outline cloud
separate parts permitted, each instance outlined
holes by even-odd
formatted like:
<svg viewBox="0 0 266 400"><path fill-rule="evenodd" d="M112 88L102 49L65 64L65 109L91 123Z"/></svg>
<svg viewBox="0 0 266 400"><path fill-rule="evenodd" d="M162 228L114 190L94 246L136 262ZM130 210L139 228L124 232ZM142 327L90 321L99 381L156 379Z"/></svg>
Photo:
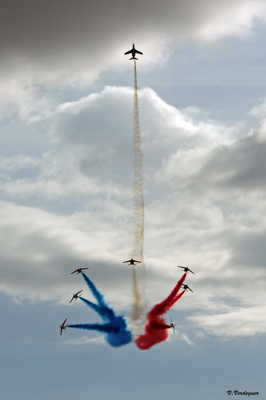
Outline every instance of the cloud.
<svg viewBox="0 0 266 400"><path fill-rule="evenodd" d="M84 1L76 2L72 0L65 1L63 6L61 0L55 0L50 6L40 1L30 0L23 4L18 0L7 2L2 10L0 20L1 74L7 81L7 77L30 82L47 82L58 84L84 81L91 82L105 69L122 64L122 54L133 41L139 43L145 54L143 62L157 62L177 39L187 38L213 40L230 35L242 36L250 31L254 18L265 18L266 10L264 1L232 0L215 3L211 0L185 1L168 0L163 3L152 0L140 0L133 2L118 0L95 3Z"/></svg>
<svg viewBox="0 0 266 400"><path fill-rule="evenodd" d="M68 160L75 157L75 165L87 177L98 177L102 184L113 183L117 186L122 184L124 190L131 186L131 176L132 154L130 150L132 145L131 131L132 127L128 122L132 117L132 102L133 92L130 88L107 87L97 94L92 94L76 102L64 104L58 108L53 129L54 133L54 139L65 159L67 153ZM186 111L182 112L166 103L151 89L144 89L139 92L141 112L141 125L143 140L143 151L145 152L144 171L147 176L153 175L159 181L164 182L164 173L169 181L169 175L179 173L181 163L181 170L180 175L185 173L193 173L193 167L196 171L199 165L205 162L206 154L218 144L224 144L231 143L238 127L230 127L219 125L211 120L196 122ZM183 162L190 163L190 169L186 165L182 168ZM179 163L179 168L175 169L175 162Z"/></svg>
<svg viewBox="0 0 266 400"><path fill-rule="evenodd" d="M265 156L264 158L266 142L260 140L262 139L255 134L252 135L231 146L225 146L217 149L211 156L200 173L198 177L201 181L207 184L211 182L222 188L226 186L236 190L244 190L248 188L252 190L264 190L265 181L263 172L266 166Z"/></svg>
<svg viewBox="0 0 266 400"><path fill-rule="evenodd" d="M19 206L14 204L1 202L1 211L2 225L0 236L1 257L3 264L1 270L1 290L6 293L21 298L28 298L34 300L49 300L69 298L76 284L69 275L75 265L84 264L89 264L90 273L98 281L104 281L106 286L114 279L115 284L105 289L105 293L112 298L112 293L117 285L121 285L120 295L114 300L119 302L120 306L128 302L127 284L128 272L119 262L121 255L118 247L127 249L126 232L110 231L111 226L102 219L102 225L96 215L88 213L81 215L77 214L67 218L58 216L32 207ZM118 275L113 276L113 271L117 269ZM109 247L111 243L116 243L117 249L113 246Z"/></svg>
<svg viewBox="0 0 266 400"><path fill-rule="evenodd" d="M180 110L166 103L152 90L140 90L141 124L143 139L145 186L145 255L149 280L146 291L151 306L169 293L177 278L175 265L190 265L198 274L187 279L196 293L187 296L175 307L184 313L192 313L192 321L215 335L222 335L228 324L227 315L233 315L241 336L246 331L241 324L242 310L246 309L247 315L256 310L255 330L248 329L249 335L264 331L264 325L260 322L266 276L263 264L263 246L266 231L265 208L265 188L260 169L264 166L259 147L257 133L245 129L245 124L229 126L216 122L200 111ZM73 290L73 281L68 275L75 264L88 264L93 278L106 294L106 298L120 309L130 307L131 298L130 271L120 262L130 253L131 239L131 147L131 136L132 90L128 88L107 87L101 91L71 102L61 104L49 117L37 123L49 125L49 150L39 159L19 157L2 158L0 164L2 181L1 226L0 248L3 261L1 290L13 296L35 300L67 299ZM251 278L258 282L251 296L246 295L251 291ZM185 322L182 334L188 337ZM255 170L255 181L248 171ZM237 335L237 328L231 335ZM193 315L196 311L202 315Z"/></svg>
<svg viewBox="0 0 266 400"><path fill-rule="evenodd" d="M256 2L250 1L246 1L248 2L243 2L241 7L231 4L232 7L225 8L222 14L218 14L200 30L201 37L207 40L216 40L222 38L226 36L235 36L244 37L249 34L254 18L260 18L265 19L265 5L260 1Z"/></svg>
<svg viewBox="0 0 266 400"><path fill-rule="evenodd" d="M17 164L17 179L7 179L2 182L2 191L7 201L16 195L18 200L27 193L36 199L40 190L47 200L79 194L83 196L98 197L103 193L108 196L109 200L114 199L123 202L128 201L131 195L132 167L132 127L130 121L132 117L132 99L133 93L130 88L106 87L100 92L91 94L74 102L70 102L59 105L50 116L42 121L50 135L46 137L50 142L51 150L45 153L39 161L39 167L40 171L34 179L25 179L25 171L19 177L19 157L12 158ZM180 111L164 102L152 89L142 89L140 93L141 115L141 122L143 137L143 149L145 153L144 170L147 179L152 175L159 186L169 182L169 176L180 177L188 174L193 175L206 160L206 155L219 143L230 143L238 128L234 128L220 125L208 119L204 122L195 120L187 111ZM7 158L2 161L2 173L6 174L6 165L11 163L11 159ZM41 115L36 114L40 127L42 123Z"/></svg>
<svg viewBox="0 0 266 400"><path fill-rule="evenodd" d="M32 122L37 122L38 120L46 118L52 111L56 104L56 99L46 93L43 87L39 87L31 82L20 81L14 77L8 80L6 75L1 82L2 90L0 96L0 120L9 121L17 117L24 121L28 124Z"/></svg>
<svg viewBox="0 0 266 400"><path fill-rule="evenodd" d="M193 316L188 318L197 323L209 333L228 338L236 336L252 336L258 334L265 334L266 328L266 324L264 316L265 314L266 308L265 306L241 308L222 314L209 315Z"/></svg>

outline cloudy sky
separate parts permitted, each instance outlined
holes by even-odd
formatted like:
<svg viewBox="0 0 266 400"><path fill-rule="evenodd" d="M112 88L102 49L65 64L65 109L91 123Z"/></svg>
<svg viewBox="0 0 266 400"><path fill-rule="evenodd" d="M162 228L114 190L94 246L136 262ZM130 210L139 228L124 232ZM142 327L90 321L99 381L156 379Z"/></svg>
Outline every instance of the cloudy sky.
<svg viewBox="0 0 266 400"><path fill-rule="evenodd" d="M206 400L228 398L227 390L258 391L263 399L266 391L264 375L266 320L265 290L266 194L265 172L266 168L266 6L264 1L232 0L217 2L210 0L135 0L72 1L10 0L1 2L0 27L0 115L1 267L0 272L1 344L1 390L6 399L72 400L87 397L100 399L171 398ZM144 54L138 62L140 120L144 160L145 238L144 251L146 270L139 269L139 280L143 300L147 309L168 295L180 275L175 265L189 265L197 274L188 278L194 293L186 294L169 315L176 321L176 332L169 340L146 352L139 351L134 344L117 350L108 347L98 334L67 330L62 338L58 334L58 326L66 316L72 322L93 322L96 317L81 304L67 305L73 291L85 288L81 278L68 275L75 265L87 264L91 277L103 292L107 301L118 311L130 317L132 299L131 272L121 261L130 255L132 240L132 192L133 66L123 54L134 43Z"/></svg>

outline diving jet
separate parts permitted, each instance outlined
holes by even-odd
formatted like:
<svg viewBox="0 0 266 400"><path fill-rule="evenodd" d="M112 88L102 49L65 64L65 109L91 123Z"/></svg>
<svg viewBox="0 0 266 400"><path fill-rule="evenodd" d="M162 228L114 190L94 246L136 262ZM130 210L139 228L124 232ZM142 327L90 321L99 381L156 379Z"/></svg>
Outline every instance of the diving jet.
<svg viewBox="0 0 266 400"><path fill-rule="evenodd" d="M182 286L186 291L187 289L190 290L192 293L193 291L188 285L184 284L183 284Z"/></svg>
<svg viewBox="0 0 266 400"><path fill-rule="evenodd" d="M66 324L65 326L67 319L67 317L60 326L60 335L62 335L63 330L67 329L66 328Z"/></svg>
<svg viewBox="0 0 266 400"><path fill-rule="evenodd" d="M173 333L175 333L175 328L176 326L174 322L172 320L169 325L171 326L169 327L173 329Z"/></svg>
<svg viewBox="0 0 266 400"><path fill-rule="evenodd" d="M124 53L124 55L131 54L132 54L132 57L128 60L138 60L135 56L136 54L140 54L142 55L144 54L136 49L135 48L135 44L133 43L132 49Z"/></svg>
<svg viewBox="0 0 266 400"><path fill-rule="evenodd" d="M86 270L89 268L85 267L78 267L77 269L70 273L72 274L77 273L77 274L83 272L81 271Z"/></svg>
<svg viewBox="0 0 266 400"><path fill-rule="evenodd" d="M177 267L182 269L186 272L192 272L190 273L195 274L190 268L181 266L177 266Z"/></svg>
<svg viewBox="0 0 266 400"><path fill-rule="evenodd" d="M73 300L77 300L79 296L79 294L84 290L81 290L73 294L71 300L69 302L70 304Z"/></svg>
<svg viewBox="0 0 266 400"><path fill-rule="evenodd" d="M135 263L141 263L141 261L136 260L132 258L131 259L121 262L124 263L129 263L129 265L135 265Z"/></svg>

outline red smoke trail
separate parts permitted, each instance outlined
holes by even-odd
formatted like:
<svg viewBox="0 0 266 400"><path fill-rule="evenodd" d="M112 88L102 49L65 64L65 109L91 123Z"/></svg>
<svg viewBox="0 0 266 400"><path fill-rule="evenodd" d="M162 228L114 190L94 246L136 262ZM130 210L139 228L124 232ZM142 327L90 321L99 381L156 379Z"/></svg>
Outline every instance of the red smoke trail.
<svg viewBox="0 0 266 400"><path fill-rule="evenodd" d="M182 297L185 291L184 289L179 295L178 293L186 277L186 273L185 272L179 281L166 299L159 303L155 305L147 315L147 322L145 326L145 334L139 336L135 341L135 343L139 349L144 350L148 349L154 345L160 342L165 341L168 337L168 329L171 328L171 325L167 324L165 320L161 315L165 314L176 302L180 298Z"/></svg>
<svg viewBox="0 0 266 400"><path fill-rule="evenodd" d="M167 312L170 308L178 299L178 298L175 300L176 296L178 297L178 295L177 294L183 283L186 277L187 273L184 273L174 288L166 299L154 306L150 312L147 314L152 316L161 315Z"/></svg>

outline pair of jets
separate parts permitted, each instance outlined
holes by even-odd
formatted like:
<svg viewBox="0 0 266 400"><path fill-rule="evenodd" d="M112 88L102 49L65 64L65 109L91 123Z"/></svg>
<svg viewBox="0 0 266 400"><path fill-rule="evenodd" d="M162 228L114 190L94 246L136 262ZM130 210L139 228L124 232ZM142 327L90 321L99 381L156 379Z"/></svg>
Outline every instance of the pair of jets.
<svg viewBox="0 0 266 400"><path fill-rule="evenodd" d="M66 328L67 317L60 326L59 328L60 330L60 336L61 334L61 337L63 332ZM80 297L79 296L83 290L81 290L73 294L71 300L68 302L70 303L74 300L76 300ZM76 271L78 270L74 271L73 270L73 274L75 272L79 273L82 271L78 272ZM78 268L79 271L82 268Z"/></svg>
<svg viewBox="0 0 266 400"><path fill-rule="evenodd" d="M71 272L71 274L78 274L83 272L81 271L88 270L88 267L78 267L78 268ZM69 303L72 303L73 300L77 300L78 299L80 294L81 294L83 290L79 290L79 291L73 294L71 300L70 299ZM62 326L64 324L63 322Z"/></svg>
<svg viewBox="0 0 266 400"><path fill-rule="evenodd" d="M195 274L189 267L177 266L177 268L179 268L183 269L184 272L189 272L193 274ZM186 284L182 284L182 286L184 290L188 290L192 292L194 291Z"/></svg>
<svg viewBox="0 0 266 400"><path fill-rule="evenodd" d="M132 54L132 57L128 60L137 60L139 59L135 57L136 54L140 54L143 55L143 53L135 48L135 44L133 43L132 49L127 51L127 52L124 53L124 55Z"/></svg>

